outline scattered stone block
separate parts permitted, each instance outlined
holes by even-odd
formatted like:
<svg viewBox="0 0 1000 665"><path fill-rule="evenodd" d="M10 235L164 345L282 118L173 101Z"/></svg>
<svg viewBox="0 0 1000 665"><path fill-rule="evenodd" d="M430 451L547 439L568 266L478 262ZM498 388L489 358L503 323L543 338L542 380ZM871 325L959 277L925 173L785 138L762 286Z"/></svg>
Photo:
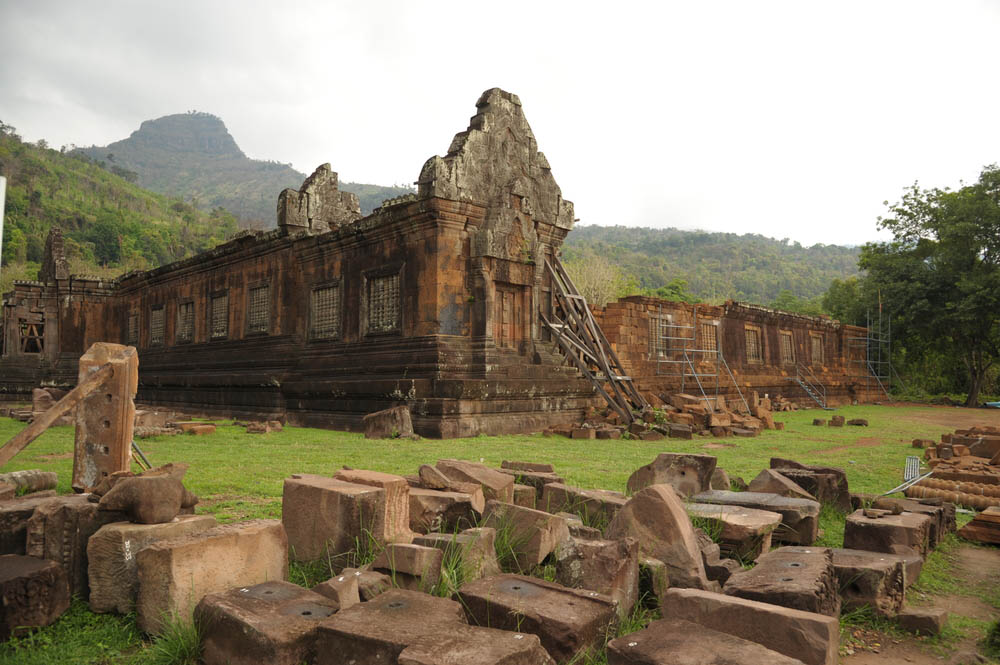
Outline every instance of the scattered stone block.
<svg viewBox="0 0 1000 665"><path fill-rule="evenodd" d="M832 550L832 559L844 610L851 610L868 605L880 615L888 617L895 616L903 605L906 586L906 568L902 558L895 555L858 550L838 548Z"/></svg>
<svg viewBox="0 0 1000 665"><path fill-rule="evenodd" d="M760 554L770 550L772 535L781 523L782 516L775 512L730 505L717 504L689 503L685 506L689 516L714 523L719 530L719 539L726 556L743 559L756 559Z"/></svg>
<svg viewBox="0 0 1000 665"><path fill-rule="evenodd" d="M316 665L391 665L397 663L400 655L408 646L419 644L430 635L453 632L467 623L461 604L454 601L417 592L400 589L391 589L370 600L338 612L321 623L316 635Z"/></svg>
<svg viewBox="0 0 1000 665"><path fill-rule="evenodd" d="M960 537L976 542L994 544L1000 544L1000 507L992 506L981 512L957 532Z"/></svg>
<svg viewBox="0 0 1000 665"><path fill-rule="evenodd" d="M469 483L481 484L486 501L493 500L510 504L513 500L513 493L514 477L489 468L482 464L456 460L447 459L437 461L436 467L445 476L453 480Z"/></svg>
<svg viewBox="0 0 1000 665"><path fill-rule="evenodd" d="M797 658L807 665L834 665L838 662L839 622L833 617L717 593L688 589L669 589L661 600L663 615L688 621L708 629L726 633L761 645L786 656Z"/></svg>
<svg viewBox="0 0 1000 665"><path fill-rule="evenodd" d="M640 468L631 475L627 482L627 491L634 493L648 486L659 484L669 484L684 496L690 496L706 490L710 487L712 475L716 467L716 457L709 455L673 453L661 453L651 463Z"/></svg>
<svg viewBox="0 0 1000 665"><path fill-rule="evenodd" d="M263 662L272 665L297 665L315 660L315 634L320 622L337 611L336 604L323 596L288 582L271 581L255 585L231 589L225 592L208 594L195 606L194 617L200 628L202 650L201 659L204 665L256 665Z"/></svg>
<svg viewBox="0 0 1000 665"><path fill-rule="evenodd" d="M827 424L827 420L825 419L815 418L817 419L814 419L812 424L815 426L826 426Z"/></svg>
<svg viewBox="0 0 1000 665"><path fill-rule="evenodd" d="M523 507L532 508L536 508L537 493L534 487L515 483L514 488L514 503Z"/></svg>
<svg viewBox="0 0 1000 665"><path fill-rule="evenodd" d="M390 543L376 557L371 566L373 570L389 575L396 587L428 593L439 583L441 576L441 567L443 560L443 551L436 548L412 544Z"/></svg>
<svg viewBox="0 0 1000 665"><path fill-rule="evenodd" d="M749 484L749 491L753 492L770 493L785 497L806 499L816 501L815 497L803 490L800 486L777 471L770 469L763 469Z"/></svg>
<svg viewBox="0 0 1000 665"><path fill-rule="evenodd" d="M193 507L198 499L188 492L179 480L167 475L123 477L100 498L99 505L100 510L124 512L129 515L130 521L140 524L155 524L168 523L180 513L183 504Z"/></svg>
<svg viewBox="0 0 1000 665"><path fill-rule="evenodd" d="M785 665L803 665L800 660L786 656L753 642L719 631L713 630L678 618L668 618L655 621L642 630L610 641L607 646L608 660L609 665L711 665L750 664Z"/></svg>
<svg viewBox="0 0 1000 665"><path fill-rule="evenodd" d="M554 468L552 464L546 463L539 463L519 461L513 461L505 460L501 462L501 468L510 470L547 473L554 473Z"/></svg>
<svg viewBox="0 0 1000 665"><path fill-rule="evenodd" d="M722 558L720 546L711 539L701 528L695 530L706 574L710 582L715 581L722 587L730 576L742 567L736 560L728 558Z"/></svg>
<svg viewBox="0 0 1000 665"><path fill-rule="evenodd" d="M499 469L500 472L514 477L516 483L530 486L536 491L536 502L540 499L545 485L551 483L563 483L565 479L553 472L523 470Z"/></svg>
<svg viewBox="0 0 1000 665"><path fill-rule="evenodd" d="M791 479L823 503L831 503L839 510L846 513L851 511L850 493L846 473L842 468L817 465L802 464L793 460L778 458L770 458L770 467L777 470ZM822 478L826 476L833 476L836 489L832 490L825 487L829 483ZM805 481L804 477L806 473L816 476L814 481ZM791 469L791 473L785 473Z"/></svg>
<svg viewBox="0 0 1000 665"><path fill-rule="evenodd" d="M556 581L564 586L595 591L614 599L617 603L617 610L620 617L628 616L638 599L638 542L631 538L619 540L590 540L571 538L557 549L555 555Z"/></svg>
<svg viewBox="0 0 1000 665"><path fill-rule="evenodd" d="M645 441L658 441L664 439L664 435L661 433L652 429L641 432L639 435L640 440Z"/></svg>
<svg viewBox="0 0 1000 665"><path fill-rule="evenodd" d="M414 434L410 412L407 406L399 406L365 415L363 421L366 439L411 438Z"/></svg>
<svg viewBox="0 0 1000 665"><path fill-rule="evenodd" d="M16 471L0 474L0 483L12 484L24 494L30 494L46 490L51 490L57 488L58 477L56 472L48 472L36 469L31 470L26 470Z"/></svg>
<svg viewBox="0 0 1000 665"><path fill-rule="evenodd" d="M705 572L701 554L693 528L682 503L671 485L657 484L646 488L633 495L619 511L606 530L606 536L610 539L634 538L640 543L640 556L656 559L664 563L672 586L705 589L710 586Z"/></svg>
<svg viewBox="0 0 1000 665"><path fill-rule="evenodd" d="M616 619L615 601L594 591L571 589L535 578L515 575L501 575L471 582L462 586L456 596L468 615L469 621L478 625L537 635L546 651L558 662L568 662L579 652L603 641L606 630Z"/></svg>
<svg viewBox="0 0 1000 665"><path fill-rule="evenodd" d="M459 625L447 631L435 633L405 648L400 654L397 661L398 665L556 665L554 661L543 648L537 636L525 633L518 633L477 626Z"/></svg>
<svg viewBox="0 0 1000 665"><path fill-rule="evenodd" d="M616 428L614 429L600 429L596 431L596 435L597 439L604 440L616 440L621 439L622 434L621 430Z"/></svg>
<svg viewBox="0 0 1000 665"><path fill-rule="evenodd" d="M282 520L290 547L290 556L296 561L312 561L328 555L335 557L354 550L359 539L375 538L385 542L385 489L356 484L319 476L301 474L285 480L282 501Z"/></svg>
<svg viewBox="0 0 1000 665"><path fill-rule="evenodd" d="M732 575L725 585L724 594L834 617L838 616L841 602L831 552L828 548L782 547L762 555L753 569L739 571Z"/></svg>
<svg viewBox="0 0 1000 665"><path fill-rule="evenodd" d="M418 469L418 475L424 487L428 489L445 490L449 488L451 480L435 468L429 465L423 464Z"/></svg>
<svg viewBox="0 0 1000 665"><path fill-rule="evenodd" d="M360 574L355 576L355 571L348 572L346 571L314 586L311 590L333 602L337 611L349 608L361 602L359 587Z"/></svg>
<svg viewBox="0 0 1000 665"><path fill-rule="evenodd" d="M719 490L710 490L691 497L692 502L739 506L779 513L782 517L781 525L773 532L772 539L780 542L807 545L815 541L818 536L818 518L821 506L818 502L805 499L781 497L775 494L751 492L738 492Z"/></svg>
<svg viewBox="0 0 1000 665"><path fill-rule="evenodd" d="M901 610L897 616L897 622L902 629L913 633L932 636L940 634L947 621L947 612L943 610L930 608L914 608L908 607Z"/></svg>
<svg viewBox="0 0 1000 665"><path fill-rule="evenodd" d="M90 592L89 604L92 611L97 613L112 612L127 614L134 611L139 589L137 555L140 550L155 542L203 532L217 526L216 519L210 515L181 515L171 522L158 524L135 524L127 522L117 522L105 525L90 537L87 545L88 577Z"/></svg>
<svg viewBox="0 0 1000 665"><path fill-rule="evenodd" d="M592 428L574 428L570 434L570 439L596 439L596 430Z"/></svg>
<svg viewBox="0 0 1000 665"><path fill-rule="evenodd" d="M852 419L845 422L849 426L861 426L866 427L870 425L867 419Z"/></svg>
<svg viewBox="0 0 1000 665"><path fill-rule="evenodd" d="M688 440L692 439L693 430L690 424L672 423L668 425L669 437ZM678 415L689 415L687 414L675 414Z"/></svg>
<svg viewBox="0 0 1000 665"><path fill-rule="evenodd" d="M381 488L385 491L384 508L381 531L374 534L377 540L384 543L401 542L409 542L411 535L409 524L409 485L402 476L366 470L342 469L335 474L334 479L355 484Z"/></svg>
<svg viewBox="0 0 1000 665"><path fill-rule="evenodd" d="M386 574L371 570L362 570L354 568L346 568L341 571L341 576L351 576L355 578L358 586L359 597L362 602L367 602L387 591L392 589L392 579Z"/></svg>
<svg viewBox="0 0 1000 665"><path fill-rule="evenodd" d="M55 497L38 505L28 521L26 530L25 551L27 555L51 560L61 564L66 572L71 592L84 600L89 599L87 544L90 537L106 524L126 520L126 513L98 510L98 504L89 501L89 495L80 494Z"/></svg>
<svg viewBox="0 0 1000 665"><path fill-rule="evenodd" d="M0 555L0 642L17 635L26 629L50 625L69 608L70 602L70 589L65 570L57 562L16 554Z"/></svg>
<svg viewBox="0 0 1000 665"><path fill-rule="evenodd" d="M45 491L0 502L0 554L25 554L26 535L28 522L37 507L45 502L56 498L55 491Z"/></svg>
<svg viewBox="0 0 1000 665"><path fill-rule="evenodd" d="M446 562L450 556L458 556L460 560L461 580L468 581L500 574L501 570L496 557L495 545L496 533L495 529L487 527L469 528L459 533L442 533L423 535L415 537L414 544L442 549Z"/></svg>
<svg viewBox="0 0 1000 665"><path fill-rule="evenodd" d="M409 528L416 533L452 532L470 527L476 523L477 517L471 496L464 493L410 488L409 497ZM477 490L481 493L481 488L476 486Z"/></svg>
<svg viewBox="0 0 1000 665"><path fill-rule="evenodd" d="M185 433L189 435L205 435L214 434L216 431L216 424L199 423L191 426L184 430Z"/></svg>
<svg viewBox="0 0 1000 665"><path fill-rule="evenodd" d="M832 416L828 424L829 426L834 427L843 427L845 423L845 417L841 415Z"/></svg>
<svg viewBox="0 0 1000 665"><path fill-rule="evenodd" d="M930 527L928 548L932 550L936 548L941 539L956 530L956 512L954 504L933 499L918 499L879 497L872 500L871 507L878 509L887 509L893 512L899 512L903 511L931 516L932 520Z"/></svg>
<svg viewBox="0 0 1000 665"><path fill-rule="evenodd" d="M906 512L896 515L876 510L859 510L847 516L844 535L844 548L895 554L915 553L925 557L928 553L931 522L931 516ZM866 512L873 517L866 516Z"/></svg>
<svg viewBox="0 0 1000 665"><path fill-rule="evenodd" d="M546 512L526 508L512 504L489 501L484 512L484 525L495 529L508 531L508 544L513 550L520 571L528 571L534 566L543 562L546 557L569 538L569 531L565 519Z"/></svg>
<svg viewBox="0 0 1000 665"><path fill-rule="evenodd" d="M288 563L288 543L282 523L276 520L256 520L247 522L220 525L206 531L152 544L138 552L139 591L137 603L137 618L139 627L148 633L155 634L161 629L163 618L171 616L188 617L199 600L207 594L269 581L284 581L287 575Z"/></svg>
<svg viewBox="0 0 1000 665"><path fill-rule="evenodd" d="M728 490L731 488L729 476L723 469L717 467L712 474L710 482L710 489Z"/></svg>
<svg viewBox="0 0 1000 665"><path fill-rule="evenodd" d="M737 428L735 427L731 429L733 436L747 438L751 438L757 436L758 434L757 430L748 428Z"/></svg>
<svg viewBox="0 0 1000 665"><path fill-rule="evenodd" d="M561 512L566 512L578 515L592 524L608 524L627 501L625 495L619 492L607 490L588 490L559 483L550 483L544 487L541 499L540 506L545 511L554 513Z"/></svg>

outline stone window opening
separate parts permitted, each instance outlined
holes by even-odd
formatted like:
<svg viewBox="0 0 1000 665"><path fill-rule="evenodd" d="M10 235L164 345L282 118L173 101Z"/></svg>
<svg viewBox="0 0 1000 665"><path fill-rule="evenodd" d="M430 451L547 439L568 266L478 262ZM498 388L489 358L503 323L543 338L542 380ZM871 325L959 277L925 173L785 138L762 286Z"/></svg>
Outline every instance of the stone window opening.
<svg viewBox="0 0 1000 665"><path fill-rule="evenodd" d="M31 322L21 319L19 322L20 342L21 340L20 348L21 352L27 354L41 354L44 350L44 322Z"/></svg>
<svg viewBox="0 0 1000 665"><path fill-rule="evenodd" d="M822 333L810 333L811 359L812 364L816 365L820 365L824 364L824 341Z"/></svg>
<svg viewBox="0 0 1000 665"><path fill-rule="evenodd" d="M759 364L763 363L763 351L761 337L761 328L748 326L745 329L745 335L746 355L747 363Z"/></svg>
<svg viewBox="0 0 1000 665"><path fill-rule="evenodd" d="M150 346L163 346L165 338L165 315L163 305L151 308L150 314Z"/></svg>
<svg viewBox="0 0 1000 665"><path fill-rule="evenodd" d="M139 315L135 312L128 313L126 332L126 345L131 346L137 346L139 339Z"/></svg>
<svg viewBox="0 0 1000 665"><path fill-rule="evenodd" d="M705 351L718 352L719 348L718 341L718 327L717 322L706 322L704 321L699 324L701 336L701 349Z"/></svg>
<svg viewBox="0 0 1000 665"><path fill-rule="evenodd" d="M247 332L251 334L258 333L267 333L269 329L269 314L270 310L269 301L269 285L264 285L254 287L249 290L247 308Z"/></svg>
<svg viewBox="0 0 1000 665"><path fill-rule="evenodd" d="M390 275L370 277L367 282L367 334L384 334L398 332L400 328L400 294L399 290L400 276L398 272Z"/></svg>
<svg viewBox="0 0 1000 665"><path fill-rule="evenodd" d="M228 291L212 295L210 305L210 339L215 340L226 339L228 336L229 312L228 302L229 304Z"/></svg>
<svg viewBox="0 0 1000 665"><path fill-rule="evenodd" d="M193 301L178 303L177 318L177 331L176 335L178 343L189 343L193 341L195 310Z"/></svg>
<svg viewBox="0 0 1000 665"><path fill-rule="evenodd" d="M310 311L311 315L310 334L311 339L339 339L341 331L342 312L341 303L341 295L339 283L335 283L314 288L311 293Z"/></svg>
<svg viewBox="0 0 1000 665"><path fill-rule="evenodd" d="M650 354L653 358L666 356L672 340L668 339L672 334L673 328L671 315L665 315L661 316L651 315L649 319L649 348Z"/></svg>
<svg viewBox="0 0 1000 665"><path fill-rule="evenodd" d="M779 331L781 360L782 364L788 365L795 364L795 359L793 337L792 331Z"/></svg>

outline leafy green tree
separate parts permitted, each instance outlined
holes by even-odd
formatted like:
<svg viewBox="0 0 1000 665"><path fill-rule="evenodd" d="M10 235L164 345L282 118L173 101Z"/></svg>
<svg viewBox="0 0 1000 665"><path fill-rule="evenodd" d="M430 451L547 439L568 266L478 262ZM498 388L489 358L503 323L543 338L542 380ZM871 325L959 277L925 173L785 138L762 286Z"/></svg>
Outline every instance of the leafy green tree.
<svg viewBox="0 0 1000 665"><path fill-rule="evenodd" d="M867 325L867 313L870 309L871 300L865 287L866 282L855 277L850 277L843 280L833 278L826 293L821 298L821 308L832 317L844 323L854 325Z"/></svg>
<svg viewBox="0 0 1000 665"><path fill-rule="evenodd" d="M877 288L894 309L894 335L901 336L908 352L917 354L933 350L963 364L967 375L967 406L977 406L980 392L1000 354L1000 167L993 165L983 169L977 182L954 191L947 189L922 189L916 184L906 190L901 201L889 206L889 216L879 218L879 227L893 232L892 242L870 243L863 248L859 265L868 272L869 288Z"/></svg>

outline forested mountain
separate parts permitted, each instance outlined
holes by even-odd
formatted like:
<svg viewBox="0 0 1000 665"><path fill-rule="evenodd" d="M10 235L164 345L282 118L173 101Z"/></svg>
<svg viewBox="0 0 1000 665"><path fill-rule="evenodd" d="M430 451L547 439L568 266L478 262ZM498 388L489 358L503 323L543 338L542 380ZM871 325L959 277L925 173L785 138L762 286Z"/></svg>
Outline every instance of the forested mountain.
<svg viewBox="0 0 1000 665"><path fill-rule="evenodd" d="M686 280L688 292L700 299L713 302L731 298L767 305L794 297L803 300L814 300L823 295L833 279L843 279L857 274L858 248L820 244L805 248L796 242L772 239L759 235L626 227L607 227L589 225L576 227L566 238L563 256L567 262L577 262L593 257L603 257L619 268L626 281L631 278L639 290L654 291L676 280Z"/></svg>
<svg viewBox="0 0 1000 665"><path fill-rule="evenodd" d="M53 226L62 227L72 273L110 277L130 269L146 269L186 257L220 243L238 230L237 220L222 207L206 213L183 201L148 191L80 156L73 156L47 147L43 140L34 145L22 142L13 128L0 122L0 174L8 178L0 286L0 293L7 292L15 279L36 279L48 231Z"/></svg>
<svg viewBox="0 0 1000 665"><path fill-rule="evenodd" d="M219 117L203 112L188 112L145 121L127 138L103 147L78 148L74 152L116 168L142 186L153 191L181 198L204 210L223 207L235 214L245 226L268 228L275 226L278 194L285 188L298 188L306 176L286 164L250 159L241 150ZM341 189L358 194L363 214L368 214L383 201L413 191L408 188L341 182Z"/></svg>

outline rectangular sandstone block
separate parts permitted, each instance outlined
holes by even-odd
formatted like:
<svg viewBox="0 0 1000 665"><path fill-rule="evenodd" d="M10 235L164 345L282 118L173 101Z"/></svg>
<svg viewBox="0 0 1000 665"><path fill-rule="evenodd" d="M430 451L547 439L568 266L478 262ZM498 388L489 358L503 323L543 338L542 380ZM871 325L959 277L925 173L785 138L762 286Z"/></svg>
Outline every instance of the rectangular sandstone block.
<svg viewBox="0 0 1000 665"><path fill-rule="evenodd" d="M409 524L409 484L402 476L366 470L342 469L335 474L335 479L356 484L382 488L385 492L385 508L382 531L375 536L380 543L409 542L411 535Z"/></svg>
<svg viewBox="0 0 1000 665"><path fill-rule="evenodd" d="M182 515L167 523L157 524L135 524L128 522L115 522L101 527L89 540L87 545L88 575L90 587L90 608L94 613L117 612L124 614L134 611L139 589L137 558L139 551L157 541L172 539L209 530L218 524L212 515Z"/></svg>
<svg viewBox="0 0 1000 665"><path fill-rule="evenodd" d="M351 483L321 476L302 474L285 480L282 503L282 521L287 535L291 559L299 561L311 561L327 556L340 556L355 549L358 539L385 532L385 489Z"/></svg>
<svg viewBox="0 0 1000 665"><path fill-rule="evenodd" d="M47 491L0 502L0 555L9 554L25 554L25 546L28 521L37 507L46 501L55 498L55 492Z"/></svg>
<svg viewBox="0 0 1000 665"><path fill-rule="evenodd" d="M185 620L191 617L194 607L205 595L269 581L283 581L287 578L288 560L288 542L282 523L277 520L256 520L247 522L221 525L200 533L154 543L138 553L139 591L137 605L138 625L146 632L156 634L161 628L165 617L175 616Z"/></svg>

